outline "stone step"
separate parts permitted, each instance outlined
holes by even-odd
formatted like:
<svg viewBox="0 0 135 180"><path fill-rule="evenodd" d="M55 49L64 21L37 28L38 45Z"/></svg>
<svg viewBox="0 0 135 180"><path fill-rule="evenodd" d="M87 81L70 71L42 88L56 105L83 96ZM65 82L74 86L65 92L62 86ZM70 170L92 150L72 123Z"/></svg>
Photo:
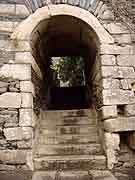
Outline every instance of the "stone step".
<svg viewBox="0 0 135 180"><path fill-rule="evenodd" d="M68 156L47 156L40 158L34 158L34 162L35 170L69 170L78 170L101 169L106 169L106 157L102 155L72 155Z"/></svg>
<svg viewBox="0 0 135 180"><path fill-rule="evenodd" d="M55 136L56 135L74 134L91 134L89 135L93 136L97 134L97 128L96 126L82 125L72 125L68 126L55 126L49 127L47 126L44 128L45 127L41 127L39 132L41 136L42 135L46 135L51 134Z"/></svg>
<svg viewBox="0 0 135 180"><path fill-rule="evenodd" d="M92 125L96 125L97 123L97 119L94 117L90 118L86 116L80 116L82 117L78 116L74 116L72 117L61 117L60 119L60 116L57 120L56 118L54 119L47 118L43 119L42 120L40 123L41 127L44 127L54 125L52 126L59 125L66 125L64 126L73 125L85 125L87 124Z"/></svg>
<svg viewBox="0 0 135 180"><path fill-rule="evenodd" d="M92 180L88 172L89 171L37 171L39 172L35 172L33 175L32 180Z"/></svg>
<svg viewBox="0 0 135 180"><path fill-rule="evenodd" d="M69 110L58 110L42 111L40 113L41 115L41 119L49 119L47 118L52 119L58 119L62 117L73 117L75 116L80 117L84 116L82 117L86 116L90 118L94 118L95 117L96 119L97 115L95 109L96 108L93 108L89 109L85 109Z"/></svg>
<svg viewBox="0 0 135 180"><path fill-rule="evenodd" d="M73 134L75 135L70 134L62 135L46 135L48 134L40 136L40 138L38 140L39 144L49 144L47 145L52 144L82 144L97 143L99 142L99 138L96 132L95 134L91 135L93 134L85 134L77 135Z"/></svg>
<svg viewBox="0 0 135 180"><path fill-rule="evenodd" d="M101 145L99 144L80 144L78 145L69 144L65 145L42 145L38 146L36 152L35 156L38 157L40 157L44 155L44 156L47 155L82 155L80 154L85 155L90 155L94 154L92 155L101 154L102 152Z"/></svg>

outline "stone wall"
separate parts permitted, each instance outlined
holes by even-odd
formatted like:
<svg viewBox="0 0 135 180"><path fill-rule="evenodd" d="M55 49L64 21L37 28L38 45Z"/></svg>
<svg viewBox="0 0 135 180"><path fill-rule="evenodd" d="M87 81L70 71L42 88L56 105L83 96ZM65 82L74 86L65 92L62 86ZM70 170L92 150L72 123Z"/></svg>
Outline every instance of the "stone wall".
<svg viewBox="0 0 135 180"><path fill-rule="evenodd" d="M95 7L94 11L89 10L80 14L80 10L75 9L76 17L78 15L92 27L102 41L98 50L100 55L97 59L93 68L93 86L95 89L93 91L95 95L99 110L100 128L102 132L103 142L103 146L107 156L109 168L113 168L114 165L118 163L118 153L120 149L120 132L129 132L126 137L129 147L134 150L135 144L135 137L134 133L135 129L135 65L134 61L135 53L134 36L133 32L130 32L128 28L120 22L115 22L114 16L108 7L100 1ZM29 39L22 38L21 35L19 42L10 38L10 36L17 24L28 16L28 12L23 4L15 4L15 1L1 1L0 6L0 60L1 64L0 71L0 139L0 159L1 165L0 169L5 168L13 168L17 167L33 169L32 161L33 143L35 131L34 127L35 127L33 105L33 98L35 95L33 87L40 88L39 83L35 83L41 78L41 74L31 54L31 49ZM50 6L50 11L47 9L48 14L40 13L49 20L50 15L59 15L57 8ZM92 12L96 18L96 20L92 19L92 21L89 20L87 15L88 11ZM69 8L70 15L73 15L69 6L65 9L60 7L62 12L67 13ZM39 19L34 17L28 27L35 27L35 21ZM114 41L107 43L111 36ZM25 27L27 29L21 30L25 33L30 30ZM31 71L35 71L35 76ZM42 20L41 15L39 20ZM32 77L35 77L36 82Z"/></svg>

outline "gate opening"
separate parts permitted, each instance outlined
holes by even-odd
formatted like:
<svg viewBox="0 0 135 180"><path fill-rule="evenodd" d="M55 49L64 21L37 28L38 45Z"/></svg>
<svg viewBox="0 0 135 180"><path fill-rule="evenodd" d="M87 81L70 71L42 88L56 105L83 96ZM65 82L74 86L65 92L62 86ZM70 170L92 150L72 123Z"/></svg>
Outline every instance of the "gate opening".
<svg viewBox="0 0 135 180"><path fill-rule="evenodd" d="M36 29L34 30L32 40L32 44L33 54L39 66L42 71L44 79L42 86L42 98L43 102L42 105L42 109L51 109L55 110L60 109L79 109L88 108L93 105L95 96L93 92L95 80L97 76L98 72L97 67L98 63L96 62L98 57L98 48L99 42L95 32L94 32L92 28L82 21L76 18L71 16L62 15L60 16L55 16L47 20L40 22Z"/></svg>

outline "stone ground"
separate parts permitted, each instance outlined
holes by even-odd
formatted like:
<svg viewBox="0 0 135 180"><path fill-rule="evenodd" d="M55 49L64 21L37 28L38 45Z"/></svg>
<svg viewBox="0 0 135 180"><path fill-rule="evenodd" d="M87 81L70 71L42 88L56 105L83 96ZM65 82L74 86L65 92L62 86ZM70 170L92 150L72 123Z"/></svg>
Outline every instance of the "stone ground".
<svg viewBox="0 0 135 180"><path fill-rule="evenodd" d="M0 174L0 180L31 180L32 176L32 172L31 171L19 170L21 171L17 170L19 171L1 171ZM113 175L119 180L135 180L135 169L116 169L112 171ZM90 178L89 180L94 180ZM101 178L100 180L102 180Z"/></svg>

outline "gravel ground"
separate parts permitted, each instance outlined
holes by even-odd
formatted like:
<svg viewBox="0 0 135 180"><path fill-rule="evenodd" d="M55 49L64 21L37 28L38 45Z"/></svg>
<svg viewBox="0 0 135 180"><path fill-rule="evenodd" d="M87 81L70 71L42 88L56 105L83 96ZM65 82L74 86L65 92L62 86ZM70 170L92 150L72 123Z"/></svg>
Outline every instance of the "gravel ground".
<svg viewBox="0 0 135 180"><path fill-rule="evenodd" d="M31 171L27 171L23 170L24 171L20 170L22 171L17 170L19 171L1 171L0 174L0 180L31 180L32 176L32 172Z"/></svg>
<svg viewBox="0 0 135 180"><path fill-rule="evenodd" d="M31 171L19 170L17 171L0 171L0 180L31 180L32 178L32 173ZM119 180L135 180L135 169L114 169L116 170L112 170L113 175Z"/></svg>

